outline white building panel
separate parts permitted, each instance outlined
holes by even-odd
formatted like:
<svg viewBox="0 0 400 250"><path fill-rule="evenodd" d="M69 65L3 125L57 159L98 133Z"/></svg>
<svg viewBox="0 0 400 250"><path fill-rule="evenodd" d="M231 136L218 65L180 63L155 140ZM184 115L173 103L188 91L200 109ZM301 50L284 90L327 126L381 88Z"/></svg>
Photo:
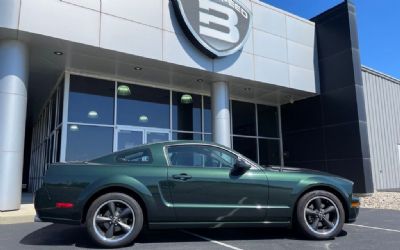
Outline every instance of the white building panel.
<svg viewBox="0 0 400 250"><path fill-rule="evenodd" d="M267 7L266 6L256 2L253 2L252 6L253 14L253 22L254 28L273 34L283 37L286 37L286 22L284 14L276 11Z"/></svg>
<svg viewBox="0 0 400 250"><path fill-rule="evenodd" d="M214 72L221 73L226 75L230 75L246 79L254 80L254 63L252 54L244 53L237 53L231 57L227 57L214 60Z"/></svg>
<svg viewBox="0 0 400 250"><path fill-rule="evenodd" d="M102 14L101 23L101 42L100 46L103 48L149 58L153 59L162 60L162 30L160 29L141 24L124 19L104 14ZM128 30L131 32L126 32Z"/></svg>
<svg viewBox="0 0 400 250"><path fill-rule="evenodd" d="M309 71L314 71L318 68L313 64L316 57L315 30L314 23L255 0L247 0L243 2L253 11L253 25L247 40L240 55L235 54L215 61L201 52L183 33L181 28L176 19L170 0L102 0L91 0L87 1L79 0L22 0L20 13L19 30L47 36L133 55L188 67L256 81L262 83L295 88L299 85L299 90L315 90L318 82ZM17 1L12 1L5 5L8 10L6 14L13 17L17 14L9 14L18 10ZM0 24L17 27L15 18L4 18L0 16ZM293 66L297 67L292 69L293 74L289 77L289 69ZM9 24L4 24L6 19Z"/></svg>
<svg viewBox="0 0 400 250"><path fill-rule="evenodd" d="M287 52L288 54L287 45L287 40L281 37L268 33L258 30L254 30L254 54L256 55L265 57L283 62L287 62Z"/></svg>
<svg viewBox="0 0 400 250"><path fill-rule="evenodd" d="M288 46L288 61L290 65L292 65L304 68L310 70L314 70L315 65L314 64L315 59L316 55L313 53L315 48L307 46L288 40L287 42Z"/></svg>
<svg viewBox="0 0 400 250"><path fill-rule="evenodd" d="M163 25L162 26L163 14L163 0L107 0L102 0L102 13L104 13L112 15L150 26L156 27L161 29Z"/></svg>
<svg viewBox="0 0 400 250"><path fill-rule="evenodd" d="M290 82L290 86L291 88L303 90L309 92L316 92L316 88L315 84L313 84L315 81L315 72L311 70L308 70L303 68L290 65L289 68Z"/></svg>
<svg viewBox="0 0 400 250"><path fill-rule="evenodd" d="M19 30L49 36L66 40L94 46L99 46L100 17L100 13L95 11L70 4L57 0L22 0L21 4Z"/></svg>
<svg viewBox="0 0 400 250"><path fill-rule="evenodd" d="M307 22L294 17L288 16L286 16L287 32L287 38L292 41L311 47L314 47L315 43L315 27Z"/></svg>
<svg viewBox="0 0 400 250"><path fill-rule="evenodd" d="M0 3L0 27L4 27L10 29L17 29L18 27L19 12L20 6L20 0L1 0Z"/></svg>
<svg viewBox="0 0 400 250"><path fill-rule="evenodd" d="M100 11L100 1L102 0L60 0L67 3L69 3L80 6L82 7L91 9L96 11Z"/></svg>
<svg viewBox="0 0 400 250"><path fill-rule="evenodd" d="M262 57L258 56L255 56L255 80L257 81L264 82L276 85L290 87L289 78L289 68L288 64Z"/></svg>
<svg viewBox="0 0 400 250"><path fill-rule="evenodd" d="M163 49L163 61L186 66L193 68L201 69L209 71L213 70L212 60L192 45L188 40L183 34L178 34L166 31L164 31L163 40L164 38Z"/></svg>

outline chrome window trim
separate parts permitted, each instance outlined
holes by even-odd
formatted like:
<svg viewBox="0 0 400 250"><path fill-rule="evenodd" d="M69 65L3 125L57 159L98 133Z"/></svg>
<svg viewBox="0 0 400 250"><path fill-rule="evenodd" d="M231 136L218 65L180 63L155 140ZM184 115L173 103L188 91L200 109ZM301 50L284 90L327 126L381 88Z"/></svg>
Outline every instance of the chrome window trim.
<svg viewBox="0 0 400 250"><path fill-rule="evenodd" d="M164 155L164 159L165 157L167 163L167 167L180 167L178 166L174 166L172 165L168 156L168 149L169 147L178 146L187 146L185 145L194 146L192 145L199 146L208 146L218 148L224 151L226 151L234 155L239 159L243 159L248 163L251 165L251 169L255 169L260 170L261 168L255 163L251 160L244 156L224 147L217 145L208 143L194 142L184 142L180 143L173 143L166 145L163 146ZM206 168L209 169L214 169L212 168Z"/></svg>

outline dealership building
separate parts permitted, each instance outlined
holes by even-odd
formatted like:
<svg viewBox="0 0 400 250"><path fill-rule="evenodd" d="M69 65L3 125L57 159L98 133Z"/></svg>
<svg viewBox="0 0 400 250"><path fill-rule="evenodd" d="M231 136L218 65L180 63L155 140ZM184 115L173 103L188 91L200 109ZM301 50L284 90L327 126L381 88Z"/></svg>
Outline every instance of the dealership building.
<svg viewBox="0 0 400 250"><path fill-rule="evenodd" d="M400 188L400 81L372 69L361 66L356 19L356 10L353 1L346 1L309 20L304 19L256 0L35 0L2 0L0 4L0 211L19 209L22 188L33 192L41 186L46 169L53 162L86 161L106 154L146 143L170 140L194 140L211 141L233 148L261 165L283 165L325 171L351 179L355 184L355 192L363 193Z"/></svg>

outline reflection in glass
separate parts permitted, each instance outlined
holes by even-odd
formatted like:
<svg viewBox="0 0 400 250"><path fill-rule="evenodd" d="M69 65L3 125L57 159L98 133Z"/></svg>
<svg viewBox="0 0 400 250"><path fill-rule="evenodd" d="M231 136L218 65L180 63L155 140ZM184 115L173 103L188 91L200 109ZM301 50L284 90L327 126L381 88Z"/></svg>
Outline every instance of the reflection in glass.
<svg viewBox="0 0 400 250"><path fill-rule="evenodd" d="M59 130L56 130L56 139L57 141L56 146L56 150L55 154L56 160L54 161L59 162L60 162L61 148L61 135L62 137L61 129L57 129Z"/></svg>
<svg viewBox="0 0 400 250"><path fill-rule="evenodd" d="M94 79L80 76L71 75L71 80L69 98L69 112L68 118L70 122L90 123L101 124L108 124L110 125L114 123L114 98L115 84L112 82L98 79ZM96 118L88 114L96 114L97 114Z"/></svg>
<svg viewBox="0 0 400 250"><path fill-rule="evenodd" d="M256 134L256 121L255 108L255 104L236 101L232 101L232 120L233 134L238 135L248 135L255 136Z"/></svg>
<svg viewBox="0 0 400 250"><path fill-rule="evenodd" d="M259 139L259 149L260 165L266 165L264 166L273 165L280 165L280 145L279 140L278 140Z"/></svg>
<svg viewBox="0 0 400 250"><path fill-rule="evenodd" d="M257 142L255 138L246 138L234 136L233 139L233 149L252 160L256 162L257 162Z"/></svg>
<svg viewBox="0 0 400 250"><path fill-rule="evenodd" d="M197 133L181 133L175 132L173 133L172 134L172 140L202 140L202 135Z"/></svg>
<svg viewBox="0 0 400 250"><path fill-rule="evenodd" d="M113 128L103 127L90 126L86 126L80 125L78 130L71 130L71 125L68 131L67 136L67 144L66 161L85 161L89 160L111 153L113 149Z"/></svg>
<svg viewBox="0 0 400 250"><path fill-rule="evenodd" d="M149 120L147 116L146 115L143 115L139 116L139 122L142 123L147 123Z"/></svg>
<svg viewBox="0 0 400 250"><path fill-rule="evenodd" d="M181 103L184 104L189 104L193 103L193 99L191 95L189 94L183 94L181 97Z"/></svg>
<svg viewBox="0 0 400 250"><path fill-rule="evenodd" d="M51 116L51 125L50 129L52 132L55 128L57 121L57 116L56 118L57 110L57 96L55 92L52 97L50 102Z"/></svg>
<svg viewBox="0 0 400 250"><path fill-rule="evenodd" d="M213 142L212 134L204 134L204 141L207 142Z"/></svg>
<svg viewBox="0 0 400 250"><path fill-rule="evenodd" d="M118 151L121 150L128 149L143 144L143 132L139 131L119 130L118 133Z"/></svg>
<svg viewBox="0 0 400 250"><path fill-rule="evenodd" d="M94 119L98 118L98 114L97 111L89 111L88 116L88 118Z"/></svg>
<svg viewBox="0 0 400 250"><path fill-rule="evenodd" d="M201 132L201 126L202 122L201 117L201 96L197 95L175 92L173 92L173 103L172 110L173 128L174 130L189 131Z"/></svg>
<svg viewBox="0 0 400 250"><path fill-rule="evenodd" d="M77 125L73 125L75 124L69 126L70 131L79 131L79 126Z"/></svg>
<svg viewBox="0 0 400 250"><path fill-rule="evenodd" d="M277 107L273 107L264 105L259 105L257 106L258 118L258 124L259 136L266 137L273 137L277 138L279 137L278 124L278 111Z"/></svg>
<svg viewBox="0 0 400 250"><path fill-rule="evenodd" d="M58 118L57 125L62 123L63 115L63 111L64 93L64 79L62 79L61 82L58 93Z"/></svg>
<svg viewBox="0 0 400 250"><path fill-rule="evenodd" d="M125 85L119 85L117 89L117 92L118 96L130 96L131 94L131 92L129 86Z"/></svg>
<svg viewBox="0 0 400 250"><path fill-rule="evenodd" d="M147 87L135 85L129 85L131 94L126 96L118 95L117 106L118 107L117 114L117 123L121 125L127 125L151 127L164 128L170 128L170 123L169 119L170 115L170 95L168 90L165 90ZM119 87L127 84L119 84L118 87Z"/></svg>
<svg viewBox="0 0 400 250"><path fill-rule="evenodd" d="M203 97L204 105L203 103L204 108L204 112L203 110L204 116L204 132L207 133L212 133L212 121L211 104L211 98L207 96L205 96Z"/></svg>
<svg viewBox="0 0 400 250"><path fill-rule="evenodd" d="M147 143L153 143L160 142L169 141L169 133L163 132L147 132Z"/></svg>

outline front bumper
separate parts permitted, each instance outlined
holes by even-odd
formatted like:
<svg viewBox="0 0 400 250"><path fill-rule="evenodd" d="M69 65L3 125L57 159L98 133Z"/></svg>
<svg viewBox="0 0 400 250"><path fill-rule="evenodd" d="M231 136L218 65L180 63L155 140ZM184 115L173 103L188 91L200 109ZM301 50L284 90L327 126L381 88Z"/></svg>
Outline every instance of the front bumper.
<svg viewBox="0 0 400 250"><path fill-rule="evenodd" d="M354 197L353 195L350 205L349 214L348 218L347 223L351 223L355 222L359 213L360 207L360 199L358 197Z"/></svg>

